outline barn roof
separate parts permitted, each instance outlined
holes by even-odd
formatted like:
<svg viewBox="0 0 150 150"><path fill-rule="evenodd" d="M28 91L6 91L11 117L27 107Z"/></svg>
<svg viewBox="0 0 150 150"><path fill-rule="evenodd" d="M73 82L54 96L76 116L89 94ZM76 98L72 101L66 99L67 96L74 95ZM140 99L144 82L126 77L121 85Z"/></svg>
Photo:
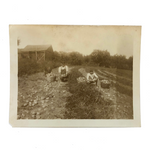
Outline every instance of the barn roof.
<svg viewBox="0 0 150 150"><path fill-rule="evenodd" d="M53 46L50 45L27 45L22 51L22 52L33 51L42 51L46 50L51 47Z"/></svg>

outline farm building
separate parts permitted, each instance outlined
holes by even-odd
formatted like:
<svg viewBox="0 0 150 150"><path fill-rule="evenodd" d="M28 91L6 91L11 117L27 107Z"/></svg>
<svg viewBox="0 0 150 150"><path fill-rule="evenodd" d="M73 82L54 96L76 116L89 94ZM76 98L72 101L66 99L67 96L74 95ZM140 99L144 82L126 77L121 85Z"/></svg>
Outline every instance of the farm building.
<svg viewBox="0 0 150 150"><path fill-rule="evenodd" d="M51 58L53 55L53 49L51 45L28 45L23 49L18 49L18 59L25 58L33 59L37 61L38 62L44 61Z"/></svg>

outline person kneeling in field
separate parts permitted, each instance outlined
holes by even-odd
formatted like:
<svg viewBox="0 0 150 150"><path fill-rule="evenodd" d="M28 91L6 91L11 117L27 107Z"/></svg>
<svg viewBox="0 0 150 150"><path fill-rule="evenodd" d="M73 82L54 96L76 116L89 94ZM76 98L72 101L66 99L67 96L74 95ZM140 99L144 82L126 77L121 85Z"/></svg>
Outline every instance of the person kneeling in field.
<svg viewBox="0 0 150 150"><path fill-rule="evenodd" d="M62 64L59 68L58 72L60 73L60 80L64 82L68 80L68 66L63 63Z"/></svg>
<svg viewBox="0 0 150 150"><path fill-rule="evenodd" d="M91 69L89 73L87 73L87 83L96 83L97 86L98 81L98 77L94 71L92 70Z"/></svg>

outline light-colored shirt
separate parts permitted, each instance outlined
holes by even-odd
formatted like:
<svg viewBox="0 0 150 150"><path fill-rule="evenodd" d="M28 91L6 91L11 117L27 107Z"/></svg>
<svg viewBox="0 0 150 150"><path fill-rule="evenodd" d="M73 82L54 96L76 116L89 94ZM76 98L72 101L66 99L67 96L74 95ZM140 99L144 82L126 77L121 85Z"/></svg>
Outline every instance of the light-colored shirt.
<svg viewBox="0 0 150 150"><path fill-rule="evenodd" d="M60 66L58 70L59 73L61 73L61 70L66 69L66 74L68 71L68 66L63 66L65 67L61 66Z"/></svg>
<svg viewBox="0 0 150 150"><path fill-rule="evenodd" d="M87 75L87 80L92 80L96 78L97 78L99 77L95 74L97 73L90 74L89 72Z"/></svg>

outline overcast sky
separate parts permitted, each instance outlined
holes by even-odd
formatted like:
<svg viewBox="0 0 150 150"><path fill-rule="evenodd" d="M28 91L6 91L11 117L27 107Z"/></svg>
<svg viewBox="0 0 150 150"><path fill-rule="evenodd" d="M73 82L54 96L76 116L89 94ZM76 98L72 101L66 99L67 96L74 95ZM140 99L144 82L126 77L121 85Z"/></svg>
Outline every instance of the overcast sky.
<svg viewBox="0 0 150 150"><path fill-rule="evenodd" d="M12 37L17 39L18 38L21 40L19 48L23 48L27 45L41 45L45 44L48 45L52 45L54 51L67 51L65 52L73 51L77 51L85 55L89 54L95 49L103 50L107 50L109 51L111 55L118 54L126 55L128 57L133 55L133 40L134 36L135 28L129 27L124 27L96 26L41 26L43 25L35 26L31 25L29 26L11 26L10 28L12 32L10 33L14 35Z"/></svg>

